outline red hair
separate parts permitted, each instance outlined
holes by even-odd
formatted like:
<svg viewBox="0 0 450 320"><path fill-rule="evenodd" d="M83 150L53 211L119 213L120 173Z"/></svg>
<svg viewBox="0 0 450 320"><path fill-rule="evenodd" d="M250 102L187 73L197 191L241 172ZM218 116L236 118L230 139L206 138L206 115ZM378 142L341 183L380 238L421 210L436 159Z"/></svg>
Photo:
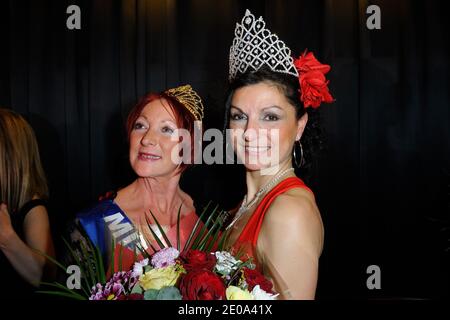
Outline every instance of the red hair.
<svg viewBox="0 0 450 320"><path fill-rule="evenodd" d="M186 107L173 97L169 96L163 92L159 93L150 93L143 97L133 108L128 115L126 125L128 141L130 141L130 137L136 121L141 114L143 109L150 103L157 100L161 100L166 101L170 108L174 114L176 122L178 128L183 128L189 131L191 142L191 164L193 163L194 159L194 148L195 144L194 137L194 126L195 118L189 111ZM179 168L181 173L190 166L190 164L181 163Z"/></svg>

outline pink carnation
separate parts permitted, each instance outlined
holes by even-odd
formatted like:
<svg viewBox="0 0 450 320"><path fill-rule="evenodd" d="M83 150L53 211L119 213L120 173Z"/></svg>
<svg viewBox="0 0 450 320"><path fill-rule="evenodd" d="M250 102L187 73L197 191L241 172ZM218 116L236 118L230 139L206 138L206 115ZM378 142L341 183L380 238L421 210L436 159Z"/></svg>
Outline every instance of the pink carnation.
<svg viewBox="0 0 450 320"><path fill-rule="evenodd" d="M124 295L126 295L131 288L136 284L137 278L133 275L131 271L125 272L126 271L121 271L115 273L107 283L103 286L99 283L94 286L91 291L91 295L89 300L113 300L120 299Z"/></svg>
<svg viewBox="0 0 450 320"><path fill-rule="evenodd" d="M152 256L151 263L153 267L158 268L163 268L172 265L173 265L177 262L175 260L177 259L179 255L179 251L172 247L168 247L170 248L165 248L159 251Z"/></svg>

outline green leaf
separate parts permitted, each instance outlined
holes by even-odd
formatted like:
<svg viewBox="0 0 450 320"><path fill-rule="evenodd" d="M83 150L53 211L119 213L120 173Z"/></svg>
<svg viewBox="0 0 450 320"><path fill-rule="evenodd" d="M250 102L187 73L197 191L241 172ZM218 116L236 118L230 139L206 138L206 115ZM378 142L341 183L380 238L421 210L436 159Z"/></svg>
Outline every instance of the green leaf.
<svg viewBox="0 0 450 320"><path fill-rule="evenodd" d="M144 265L144 273L146 273L154 268L150 265L146 265L145 267Z"/></svg>
<svg viewBox="0 0 450 320"><path fill-rule="evenodd" d="M166 235L164 230L161 226L156 218L153 214L151 210L149 210L149 211L153 218L162 236L168 245L169 247L173 247L170 241Z"/></svg>
<svg viewBox="0 0 450 320"><path fill-rule="evenodd" d="M82 276L83 281L85 285L84 287L84 291L90 292L90 291L92 287L89 283L87 277L87 273L85 269L86 266L84 262L80 260L80 259L65 238L62 238L63 241L68 250L78 266L80 267L80 269ZM81 245L81 240L80 243Z"/></svg>
<svg viewBox="0 0 450 320"><path fill-rule="evenodd" d="M36 291L36 293L52 295L54 295L62 297L66 297L78 300L87 300L87 299L83 297L81 298L71 293L69 293L58 291Z"/></svg>
<svg viewBox="0 0 450 320"><path fill-rule="evenodd" d="M153 252L154 253L156 253L158 251L151 243L146 237L143 237L144 240L148 248L149 246ZM146 257L144 258L150 258L151 256L152 255L148 253L146 249L143 248L142 244L139 243L141 254L144 254L142 255Z"/></svg>
<svg viewBox="0 0 450 320"><path fill-rule="evenodd" d="M96 279L95 272L94 274L93 268L97 269L97 267L95 264L95 257L92 257L92 253L88 253L88 251L83 242L80 242L80 246L82 251L83 256L87 259L89 265L87 269L88 269L88 273L87 274L89 277L90 283L89 281L90 286L89 287L91 288L97 284L99 279ZM94 265L92 269L91 262L92 258L94 258Z"/></svg>
<svg viewBox="0 0 450 320"><path fill-rule="evenodd" d="M82 300L86 300L88 299L90 295L84 296L80 294L73 290L72 290L61 284L56 282L54 283L45 282L41 282L42 285L44 285L60 289L61 291L59 292L65 292L68 294L72 295L74 299ZM39 290L41 291L36 291L40 293L45 293L49 291L45 290ZM52 291L55 292L57 291Z"/></svg>
<svg viewBox="0 0 450 320"><path fill-rule="evenodd" d="M245 249L241 246L242 247L239 247L235 256L236 259L240 259L241 256L245 253Z"/></svg>
<svg viewBox="0 0 450 320"><path fill-rule="evenodd" d="M118 271L122 271L123 269L122 261L123 257L123 248L121 242L119 245L119 253L118 260L119 258L118 265Z"/></svg>
<svg viewBox="0 0 450 320"><path fill-rule="evenodd" d="M238 268L235 270L227 284L228 285L232 283L236 278L240 277L242 270L245 267L247 267L252 264L252 259L250 258L244 262L238 263Z"/></svg>
<svg viewBox="0 0 450 320"><path fill-rule="evenodd" d="M106 283L106 274L105 267L103 262L103 258L99 247L97 245L95 248L99 269L99 273L100 277L99 279L101 283Z"/></svg>
<svg viewBox="0 0 450 320"><path fill-rule="evenodd" d="M177 220L177 249L179 253L180 251L180 246L181 248L180 239L180 224L181 210L182 206L181 204L178 211Z"/></svg>
<svg viewBox="0 0 450 320"><path fill-rule="evenodd" d="M180 292L177 288L172 286L167 286L169 287L164 287L159 290L153 289L146 290L144 293L144 299L147 300L181 300L182 298Z"/></svg>
<svg viewBox="0 0 450 320"><path fill-rule="evenodd" d="M157 300L157 295L158 297L159 290L153 289L149 289L144 292L144 299L147 300Z"/></svg>
<svg viewBox="0 0 450 320"><path fill-rule="evenodd" d="M103 283L107 282L106 281L106 277L104 269L104 265L102 256L100 252L100 249L98 245L93 246L93 244L89 242L88 244L89 246L89 252L92 252L94 258L96 269L97 278L98 282Z"/></svg>
<svg viewBox="0 0 450 320"><path fill-rule="evenodd" d="M202 240L198 243L197 248L197 250L204 251L206 251L205 248L206 243L211 240L211 235L214 231L214 229L218 229L214 226L212 226L204 236Z"/></svg>
<svg viewBox="0 0 450 320"><path fill-rule="evenodd" d="M54 258L50 256L44 252L34 248L31 248L32 250L38 254L43 256L57 266L65 272L67 271L67 266L65 266L60 263Z"/></svg>
<svg viewBox="0 0 450 320"><path fill-rule="evenodd" d="M143 289L139 284L139 282L137 282L132 289L130 293L133 294L143 294Z"/></svg>
<svg viewBox="0 0 450 320"><path fill-rule="evenodd" d="M150 254L146 251L140 243L136 243L136 247L142 255L144 259L146 258L150 258ZM137 258L135 258L135 261L137 261ZM147 241L146 239L145 241Z"/></svg>
<svg viewBox="0 0 450 320"><path fill-rule="evenodd" d="M110 273L111 275L115 273L115 246L116 248L115 240L113 239L111 239L111 258L110 269Z"/></svg>
<svg viewBox="0 0 450 320"><path fill-rule="evenodd" d="M206 241L208 241L209 238L212 233L217 227L219 223L221 220L221 216L220 216L223 211L217 211L218 207L217 205L206 222L204 227L203 229L199 234L199 235L196 240L197 240L195 244L194 242L193 248L199 250L203 250L204 245Z"/></svg>
<svg viewBox="0 0 450 320"><path fill-rule="evenodd" d="M217 239L218 233L221 229L223 220L222 215L224 211L220 211L217 215L215 219L213 220L213 224L208 232L204 237L204 238L198 245L198 249L200 250L204 250L208 252L212 249L208 248L210 249L205 249L205 247L209 242L210 244L211 245L207 247L212 247ZM213 235L212 237L210 236Z"/></svg>
<svg viewBox="0 0 450 320"><path fill-rule="evenodd" d="M203 240L204 236L207 232L208 228L212 221L219 206L217 205L214 209L210 216L208 218L206 222L201 229L194 242L191 248L194 249L196 249L202 238Z"/></svg>
<svg viewBox="0 0 450 320"><path fill-rule="evenodd" d="M167 286L169 287L164 287L161 289L160 289L156 298L156 300L182 300L182 297L180 292L179 289L173 286Z"/></svg>
<svg viewBox="0 0 450 320"><path fill-rule="evenodd" d="M227 246L228 238L230 234L231 229L226 229L220 236L220 238L218 246L218 251L223 251L225 250L225 246Z"/></svg>
<svg viewBox="0 0 450 320"><path fill-rule="evenodd" d="M192 241L197 232L198 226L199 228L200 223L207 212L208 209L211 203L211 201L210 201L203 210L201 214L198 218L195 225L194 226L183 249L183 251L185 251L190 248L191 241Z"/></svg>
<svg viewBox="0 0 450 320"><path fill-rule="evenodd" d="M218 239L219 236L222 228L223 222L221 221L219 221L219 224L212 238L212 239L207 246L206 249L207 252L211 252L211 249L212 251L214 245Z"/></svg>
<svg viewBox="0 0 450 320"><path fill-rule="evenodd" d="M159 246L161 250L165 248L165 246L161 241L154 231L153 230L151 226L151 222L149 220L147 215L145 215L146 220L147 224L147 225L149 229L152 234L153 237Z"/></svg>
<svg viewBox="0 0 450 320"><path fill-rule="evenodd" d="M153 245L149 242L148 242L146 238L146 242L148 246L152 249L155 254L158 250L157 251L155 247L153 247ZM150 258L150 254L148 257Z"/></svg>

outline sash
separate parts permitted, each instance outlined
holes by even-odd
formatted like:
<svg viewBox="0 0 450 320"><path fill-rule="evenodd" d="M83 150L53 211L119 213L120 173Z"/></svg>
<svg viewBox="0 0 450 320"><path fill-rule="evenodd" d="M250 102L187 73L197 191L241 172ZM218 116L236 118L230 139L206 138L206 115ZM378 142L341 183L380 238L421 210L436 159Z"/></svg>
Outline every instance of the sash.
<svg viewBox="0 0 450 320"><path fill-rule="evenodd" d="M104 259L108 259L111 253L112 243L119 244L129 249L134 252L138 252L137 244L143 245L136 229L133 224L117 204L112 200L108 199L99 202L96 206L84 212L77 214L77 219L90 239L94 246L98 246Z"/></svg>

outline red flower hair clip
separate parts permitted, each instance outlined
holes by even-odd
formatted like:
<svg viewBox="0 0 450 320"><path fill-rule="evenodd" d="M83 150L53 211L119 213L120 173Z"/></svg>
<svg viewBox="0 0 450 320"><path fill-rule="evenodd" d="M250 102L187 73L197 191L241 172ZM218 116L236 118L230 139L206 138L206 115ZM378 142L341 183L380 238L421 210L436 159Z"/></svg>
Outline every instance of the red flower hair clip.
<svg viewBox="0 0 450 320"><path fill-rule="evenodd" d="M326 79L325 74L329 72L331 68L329 65L322 64L317 60L312 52L309 52L305 51L298 59L294 59L294 64L299 74L299 78L301 98L300 98L306 108L310 106L313 108L318 108L322 102L330 103L334 101L334 99L331 95L328 88L329 80Z"/></svg>

